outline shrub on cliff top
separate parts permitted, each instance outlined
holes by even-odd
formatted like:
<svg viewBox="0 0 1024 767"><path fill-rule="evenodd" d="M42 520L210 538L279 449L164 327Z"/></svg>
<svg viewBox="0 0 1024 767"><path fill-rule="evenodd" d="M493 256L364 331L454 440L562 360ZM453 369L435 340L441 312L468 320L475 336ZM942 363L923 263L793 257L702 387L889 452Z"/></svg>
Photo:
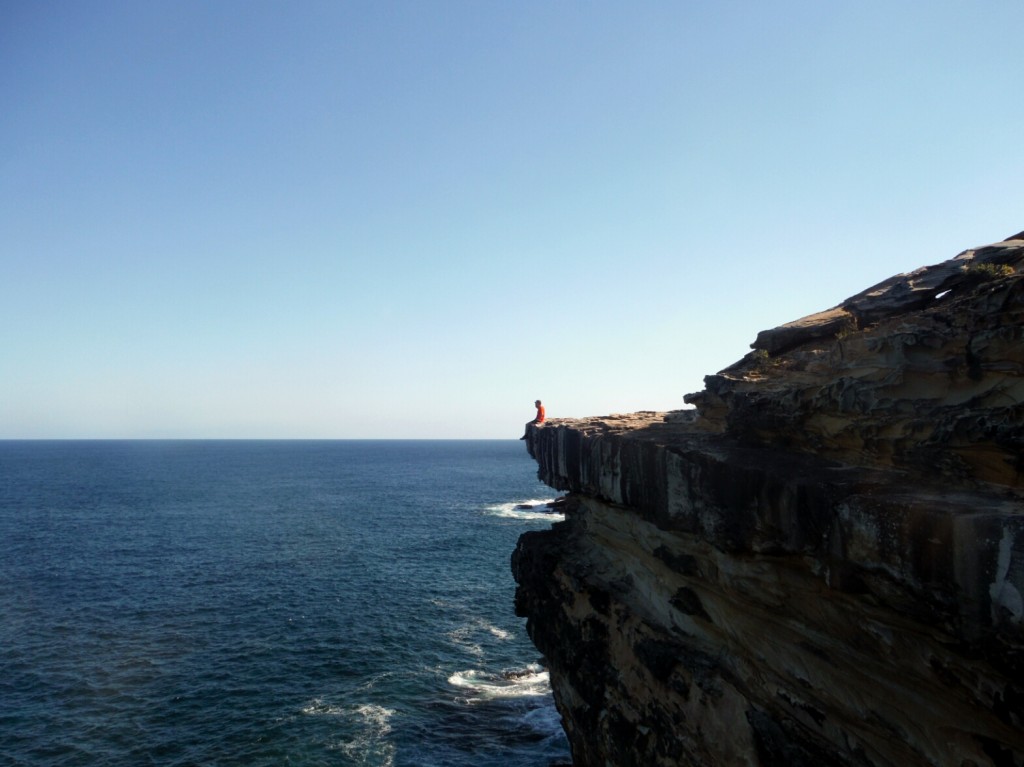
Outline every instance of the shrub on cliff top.
<svg viewBox="0 0 1024 767"><path fill-rule="evenodd" d="M987 281L1012 275L1015 271L1013 267L1005 264L973 263L966 268L965 273L970 277L983 281Z"/></svg>

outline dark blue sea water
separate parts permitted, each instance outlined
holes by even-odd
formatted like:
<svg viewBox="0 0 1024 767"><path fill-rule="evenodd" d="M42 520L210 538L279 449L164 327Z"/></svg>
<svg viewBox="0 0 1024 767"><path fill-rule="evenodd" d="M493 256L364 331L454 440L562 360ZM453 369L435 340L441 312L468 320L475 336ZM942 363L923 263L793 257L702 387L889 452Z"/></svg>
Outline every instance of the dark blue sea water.
<svg viewBox="0 0 1024 767"><path fill-rule="evenodd" d="M541 767L568 755L537 653L514 612L509 557L521 532L551 524L551 515L514 510L517 503L551 498L519 441L348 441L334 442L105 441L99 442L0 442L0 765L404 765Z"/></svg>

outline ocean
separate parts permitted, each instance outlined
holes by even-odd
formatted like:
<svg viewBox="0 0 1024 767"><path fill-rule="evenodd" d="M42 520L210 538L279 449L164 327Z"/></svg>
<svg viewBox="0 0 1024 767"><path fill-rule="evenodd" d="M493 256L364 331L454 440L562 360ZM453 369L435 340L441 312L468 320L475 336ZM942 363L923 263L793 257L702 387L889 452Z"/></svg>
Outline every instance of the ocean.
<svg viewBox="0 0 1024 767"><path fill-rule="evenodd" d="M514 610L510 556L522 531L549 526L558 515L516 507L552 500L520 441L0 441L0 765L259 765L543 767L570 759L544 670Z"/></svg>

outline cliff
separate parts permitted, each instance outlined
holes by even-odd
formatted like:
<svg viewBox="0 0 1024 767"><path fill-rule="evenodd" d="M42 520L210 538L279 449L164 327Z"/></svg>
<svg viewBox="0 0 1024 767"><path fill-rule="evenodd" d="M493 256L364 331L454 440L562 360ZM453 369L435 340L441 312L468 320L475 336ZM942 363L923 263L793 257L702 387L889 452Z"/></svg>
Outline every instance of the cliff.
<svg viewBox="0 0 1024 767"><path fill-rule="evenodd" d="M705 382L705 391L686 397L693 410L550 422L530 429L526 442L544 483L569 494L566 521L522 536L513 557L517 610L550 666L552 684L577 767L641 765L879 766L1022 767L1024 761L1024 239L1021 235L885 281L827 311L759 334L749 355Z"/></svg>

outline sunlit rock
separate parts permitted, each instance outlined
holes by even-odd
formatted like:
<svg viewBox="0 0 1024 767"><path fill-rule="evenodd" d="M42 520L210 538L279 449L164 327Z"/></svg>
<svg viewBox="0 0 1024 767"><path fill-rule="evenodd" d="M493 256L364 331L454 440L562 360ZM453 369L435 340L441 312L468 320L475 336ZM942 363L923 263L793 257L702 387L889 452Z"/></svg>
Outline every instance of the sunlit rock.
<svg viewBox="0 0 1024 767"><path fill-rule="evenodd" d="M695 409L551 422L529 430L527 444L543 482L568 493L565 522L523 536L513 556L518 606L534 642L545 655L576 765L945 765L961 767L1024 766L1024 239L1019 236L883 282L831 309L758 335L753 352L705 382L705 390L685 398Z"/></svg>

